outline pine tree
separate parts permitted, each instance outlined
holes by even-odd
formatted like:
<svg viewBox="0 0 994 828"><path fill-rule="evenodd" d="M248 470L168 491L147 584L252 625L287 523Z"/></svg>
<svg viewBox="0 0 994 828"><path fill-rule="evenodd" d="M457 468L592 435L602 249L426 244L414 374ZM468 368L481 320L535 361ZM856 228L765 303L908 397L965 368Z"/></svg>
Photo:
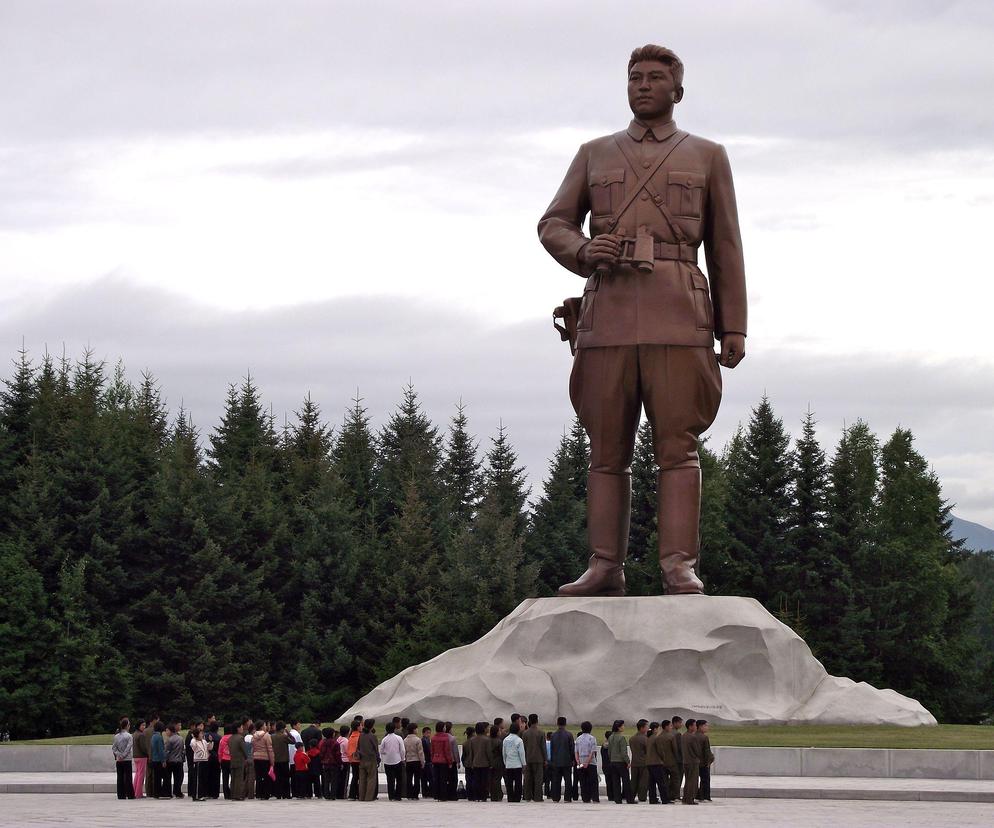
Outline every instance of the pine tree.
<svg viewBox="0 0 994 828"><path fill-rule="evenodd" d="M817 439L814 416L809 408L802 425L802 436L795 444L794 498L790 511L788 537L789 559L783 561L778 573L779 598L788 614L793 614L807 633L804 637L816 656L831 655L841 643L833 633L838 619L842 617L849 586L848 573L831 551L833 545L829 536L828 519L828 469L825 455Z"/></svg>
<svg viewBox="0 0 994 828"><path fill-rule="evenodd" d="M52 645L58 630L52 617L42 578L13 542L0 540L0 621L0 639L3 643L3 657L0 661L0 727L16 738L33 738L50 734L52 725L50 703L57 676L52 650Z"/></svg>
<svg viewBox="0 0 994 828"><path fill-rule="evenodd" d="M567 444L567 462L570 478L573 482L575 499L585 503L587 492L587 476L589 471L590 457L590 447L586 432L578 417L575 417L571 427Z"/></svg>
<svg viewBox="0 0 994 828"><path fill-rule="evenodd" d="M716 583L728 583L723 578L727 573L734 572L734 568L728 556L729 536L726 520L728 485L724 466L721 459L709 447L706 441L702 441L698 450L700 458L702 482L699 564L698 568L707 592L714 593Z"/></svg>
<svg viewBox="0 0 994 828"><path fill-rule="evenodd" d="M516 534L523 535L527 525L525 505L529 492L525 482L525 469L518 465L518 458L507 436L506 428L500 421L497 436L492 439L492 445L485 456L482 475L484 497L490 499L502 515L511 520Z"/></svg>
<svg viewBox="0 0 994 828"><path fill-rule="evenodd" d="M337 474L342 483L346 505L354 514L354 520L357 530L366 541L373 541L375 537L375 516L376 512L374 480L378 449L376 439L371 430L369 419L358 394L352 401L352 406L347 410L344 421L332 450L332 456Z"/></svg>
<svg viewBox="0 0 994 828"><path fill-rule="evenodd" d="M638 430L632 467L632 508L626 576L627 591L631 595L652 595L662 593L662 583L660 575L658 548L657 499L657 468L655 460L652 429L648 420L643 420Z"/></svg>
<svg viewBox="0 0 994 828"><path fill-rule="evenodd" d="M741 443L733 441L734 453L729 455L729 469L728 527L731 538L729 551L743 577L739 584L745 593L765 604L770 611L775 610L776 572L789 557L787 532L791 502L792 458L788 450L789 438L780 419L776 417L766 395L755 409Z"/></svg>
<svg viewBox="0 0 994 828"><path fill-rule="evenodd" d="M481 463L478 457L478 443L469 433L465 407L460 400L455 416L451 420L441 471L451 531L458 531L472 520L478 507L481 495Z"/></svg>
<svg viewBox="0 0 994 828"><path fill-rule="evenodd" d="M571 456L575 445L573 435L564 434L550 464L541 495L533 509L525 548L528 561L536 568L539 595L554 595L560 586L576 579L583 571L588 548L585 525L585 502L577 497L574 478L575 466Z"/></svg>

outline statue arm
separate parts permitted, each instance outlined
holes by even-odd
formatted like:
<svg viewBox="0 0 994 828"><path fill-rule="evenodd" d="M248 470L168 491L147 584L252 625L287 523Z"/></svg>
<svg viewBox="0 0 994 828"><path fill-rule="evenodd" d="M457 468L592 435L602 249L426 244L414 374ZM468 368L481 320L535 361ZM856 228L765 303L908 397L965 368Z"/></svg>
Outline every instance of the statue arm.
<svg viewBox="0 0 994 828"><path fill-rule="evenodd" d="M712 158L703 238L715 315L715 335L720 338L727 334L746 334L747 314L747 302L742 245L731 169L724 147L719 145Z"/></svg>
<svg viewBox="0 0 994 828"><path fill-rule="evenodd" d="M582 231L583 223L590 209L588 188L587 153L585 144L580 149L571 164L559 189L538 225L538 234L541 242L548 252L562 265L574 273L586 277L591 270L580 261L580 251L590 240Z"/></svg>

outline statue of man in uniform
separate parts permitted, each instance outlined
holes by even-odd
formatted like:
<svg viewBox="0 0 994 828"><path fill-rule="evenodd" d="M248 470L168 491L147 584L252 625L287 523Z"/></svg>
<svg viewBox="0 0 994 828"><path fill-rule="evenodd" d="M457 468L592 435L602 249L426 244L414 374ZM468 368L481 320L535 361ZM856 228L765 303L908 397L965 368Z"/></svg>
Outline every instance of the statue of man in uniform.
<svg viewBox="0 0 994 828"><path fill-rule="evenodd" d="M672 50L648 44L633 51L628 67L628 99L634 117L627 129L582 145L538 228L541 243L560 264L586 279L577 327L576 350L569 386L571 401L590 439L587 514L590 555L587 570L579 579L558 589L561 596L624 595L631 503L631 466L642 407L651 425L657 473L659 562L667 594L702 593L703 585L697 574L701 486L698 439L716 417L722 390L721 366L733 369L745 355L747 305L742 248L729 161L723 146L677 129L672 110L683 99L683 64ZM709 277L698 266L698 252L703 243ZM590 238L581 228L590 213ZM721 344L720 356L712 349L715 337Z"/></svg>

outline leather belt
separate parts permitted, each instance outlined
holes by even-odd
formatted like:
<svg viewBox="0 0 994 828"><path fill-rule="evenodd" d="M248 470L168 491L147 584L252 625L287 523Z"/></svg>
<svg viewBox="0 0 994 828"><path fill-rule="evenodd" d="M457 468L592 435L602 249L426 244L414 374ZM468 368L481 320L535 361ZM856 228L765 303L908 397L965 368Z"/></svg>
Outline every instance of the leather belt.
<svg viewBox="0 0 994 828"><path fill-rule="evenodd" d="M698 247L690 245L658 241L653 243L653 255L655 259L666 260L675 260L693 263L698 263ZM621 259L630 258L634 255L635 239L622 239Z"/></svg>

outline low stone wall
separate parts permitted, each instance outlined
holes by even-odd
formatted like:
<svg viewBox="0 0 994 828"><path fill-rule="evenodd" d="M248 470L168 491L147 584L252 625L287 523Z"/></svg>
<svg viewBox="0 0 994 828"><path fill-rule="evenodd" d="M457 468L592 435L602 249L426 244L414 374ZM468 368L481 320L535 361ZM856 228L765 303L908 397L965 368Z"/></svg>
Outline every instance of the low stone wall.
<svg viewBox="0 0 994 828"><path fill-rule="evenodd" d="M994 780L994 750L930 750L839 748L759 748L718 746L713 749L716 757L714 773L722 775L800 777L926 778L933 779ZM91 746L8 746L0 747L0 773L114 772L114 762L109 745Z"/></svg>
<svg viewBox="0 0 994 828"><path fill-rule="evenodd" d="M723 775L809 777L916 778L976 780L994 780L994 750L926 750L904 749L828 748L761 748L718 746L713 748L716 758L714 773Z"/></svg>

